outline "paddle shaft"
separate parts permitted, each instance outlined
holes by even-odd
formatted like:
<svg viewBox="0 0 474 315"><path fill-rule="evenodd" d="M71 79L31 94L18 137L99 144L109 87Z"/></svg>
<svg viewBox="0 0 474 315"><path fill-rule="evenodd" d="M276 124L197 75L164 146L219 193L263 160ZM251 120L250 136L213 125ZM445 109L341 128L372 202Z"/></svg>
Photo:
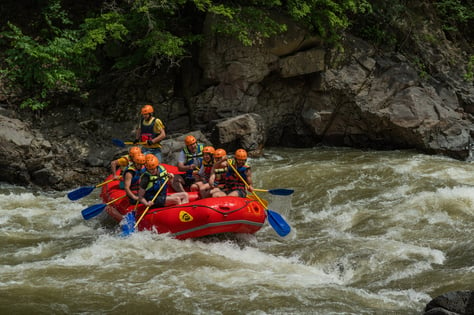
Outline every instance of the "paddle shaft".
<svg viewBox="0 0 474 315"><path fill-rule="evenodd" d="M119 139L112 139L113 144L120 147L125 147L125 145L143 145L148 143L146 142L139 142L135 143L130 141L125 142Z"/></svg>
<svg viewBox="0 0 474 315"><path fill-rule="evenodd" d="M257 194L252 190L253 195L263 207L267 213L268 221L274 230L282 237L286 236L290 231L291 228L281 215L275 212L268 209L267 207ZM230 162L231 162L229 159L227 162L239 178L245 185L247 187L249 187L248 183L244 179L237 170Z"/></svg>
<svg viewBox="0 0 474 315"><path fill-rule="evenodd" d="M107 184L115 180L114 178L107 180L101 183L96 185L95 187L98 188Z"/></svg>
<svg viewBox="0 0 474 315"><path fill-rule="evenodd" d="M169 177L167 177L164 182L161 186L160 188L151 201L152 203L153 204L155 200L158 196L168 181L169 179ZM140 217L137 221L134 226L135 229L141 221L144 216L147 212L149 210L150 206L148 206L144 211Z"/></svg>
<svg viewBox="0 0 474 315"><path fill-rule="evenodd" d="M126 197L128 195L124 195L110 201L105 204L97 204L89 207L85 209L81 212L84 219L88 220L98 215L102 212L105 207L117 201Z"/></svg>
<svg viewBox="0 0 474 315"><path fill-rule="evenodd" d="M126 145L135 145L133 144L140 145L147 144L147 142L138 142L136 143L129 141L125 142L122 142Z"/></svg>
<svg viewBox="0 0 474 315"><path fill-rule="evenodd" d="M126 193L125 195L118 197L106 203L106 205L109 205L117 201L126 197L127 197Z"/></svg>
<svg viewBox="0 0 474 315"><path fill-rule="evenodd" d="M240 174L234 166L232 165L231 160L227 160L228 165L230 166L242 182L245 184L246 188L250 187L249 186L248 184L245 180ZM266 210L268 209L261 199L259 197L255 192L253 189L251 193L254 195L254 196L265 209Z"/></svg>
<svg viewBox="0 0 474 315"><path fill-rule="evenodd" d="M86 196L90 194L94 189L102 186L114 180L113 178L102 183L92 186L81 187L67 194L68 198L71 200L77 200Z"/></svg>

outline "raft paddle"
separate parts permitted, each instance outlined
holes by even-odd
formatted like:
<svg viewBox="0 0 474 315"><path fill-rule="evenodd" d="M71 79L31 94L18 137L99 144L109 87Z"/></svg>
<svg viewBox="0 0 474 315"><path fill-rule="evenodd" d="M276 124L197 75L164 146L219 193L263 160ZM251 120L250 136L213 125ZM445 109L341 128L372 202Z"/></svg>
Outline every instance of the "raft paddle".
<svg viewBox="0 0 474 315"><path fill-rule="evenodd" d="M125 221L123 225L122 226L122 232L121 236L124 237L128 236L134 232L135 230L134 223L135 225L135 214L139 203L139 199L137 199L134 209L128 213L124 216Z"/></svg>
<svg viewBox="0 0 474 315"><path fill-rule="evenodd" d="M103 182L94 186L89 186L81 187L75 190L68 193L67 196L71 201L77 200L90 194L94 189L102 186L115 180L116 179L111 179Z"/></svg>
<svg viewBox="0 0 474 315"><path fill-rule="evenodd" d="M124 195L105 203L107 204L96 204L85 209L81 212L84 219L88 220L100 214L106 206L111 204L127 196L128 195Z"/></svg>
<svg viewBox="0 0 474 315"><path fill-rule="evenodd" d="M267 208L267 207L264 203L255 192L253 189L252 193L258 201L264 208L267 213L268 221L272 227L277 233L279 236L283 237L287 235L291 230L291 228L282 216L278 213ZM240 174L232 164L229 159L227 162L239 178L245 185L247 187L249 187L248 183L244 180Z"/></svg>
<svg viewBox="0 0 474 315"><path fill-rule="evenodd" d="M258 199L253 195L247 195L246 198L258 201ZM268 201L264 199L261 199L263 203L264 206L267 207L268 207Z"/></svg>
<svg viewBox="0 0 474 315"><path fill-rule="evenodd" d="M165 186L169 179L169 177L167 177L163 184L161 186L158 191L155 195L151 201L153 203L159 194ZM144 211L140 217L136 222L134 226L135 229L141 221L144 216L149 209L150 207L149 205Z"/></svg>
<svg viewBox="0 0 474 315"><path fill-rule="evenodd" d="M112 139L113 144L119 147L123 147L122 148L126 147L126 145L142 145L147 143L145 142L140 142L136 143L129 141L125 142L119 139Z"/></svg>
<svg viewBox="0 0 474 315"><path fill-rule="evenodd" d="M254 189L254 191L263 192L267 192L273 195L287 196L293 194L294 192L294 190L292 189L288 189L280 188L278 189L271 189L267 190L263 189Z"/></svg>

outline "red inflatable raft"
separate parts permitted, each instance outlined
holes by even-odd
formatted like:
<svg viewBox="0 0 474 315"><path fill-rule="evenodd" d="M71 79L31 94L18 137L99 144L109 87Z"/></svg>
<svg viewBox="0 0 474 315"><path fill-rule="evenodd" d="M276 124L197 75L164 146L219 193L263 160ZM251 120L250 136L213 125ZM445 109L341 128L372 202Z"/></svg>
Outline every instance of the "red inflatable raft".
<svg viewBox="0 0 474 315"><path fill-rule="evenodd" d="M260 230L264 223L266 218L266 213L264 207L257 201L252 199L228 196L224 197L199 199L198 192L188 192L190 203L180 205L151 209L149 209L138 225L138 230L151 230L160 233L169 233L174 237L181 239L193 238L222 233L247 233L252 234ZM102 187L101 198L106 203L124 195L125 191L119 187L120 181L112 181ZM134 210L135 206L130 204L128 198L125 197L109 205L108 207L113 207L124 215ZM177 168L173 166L162 164L168 172L177 173ZM145 205L139 204L136 212L138 217L145 209Z"/></svg>

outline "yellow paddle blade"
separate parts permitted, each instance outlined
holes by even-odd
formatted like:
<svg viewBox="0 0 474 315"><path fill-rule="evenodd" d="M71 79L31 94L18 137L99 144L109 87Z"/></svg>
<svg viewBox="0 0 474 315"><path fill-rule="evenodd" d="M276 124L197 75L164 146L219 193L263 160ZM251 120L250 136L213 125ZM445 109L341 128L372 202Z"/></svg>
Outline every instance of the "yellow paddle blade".
<svg viewBox="0 0 474 315"><path fill-rule="evenodd" d="M265 208L268 208L268 201L264 199L260 198ZM252 193L251 195L247 195L246 198L258 201L258 200Z"/></svg>

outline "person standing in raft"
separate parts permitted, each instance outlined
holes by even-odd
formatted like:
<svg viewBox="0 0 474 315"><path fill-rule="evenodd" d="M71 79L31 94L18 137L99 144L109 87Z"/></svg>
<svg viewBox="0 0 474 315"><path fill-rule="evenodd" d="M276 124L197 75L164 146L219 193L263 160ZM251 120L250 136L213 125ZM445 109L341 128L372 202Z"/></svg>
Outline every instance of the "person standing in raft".
<svg viewBox="0 0 474 315"><path fill-rule="evenodd" d="M146 170L140 178L140 187L138 193L139 201L147 207L156 208L173 205L177 205L190 202L186 192L180 192L168 195L167 194L167 183L162 189L152 204L153 199L164 183L167 176L172 180L175 174L167 173L166 169L163 166L159 165L159 160L152 154L147 154L145 164Z"/></svg>
<svg viewBox="0 0 474 315"><path fill-rule="evenodd" d="M159 161L162 161L161 145L160 143L166 136L165 129L164 125L161 120L153 116L154 110L151 105L144 105L141 109L141 113L142 117L139 128L136 131L136 137L134 143L143 142L143 153L146 154L150 153L155 155Z"/></svg>
<svg viewBox="0 0 474 315"><path fill-rule="evenodd" d="M122 180L120 184L125 191L129 199L130 204L137 204L138 200L139 179L144 170L145 159L145 155L142 153L138 153L133 156L133 161L130 165L126 166L122 173L123 173ZM123 219L123 215L115 208L113 204L106 207L105 210L108 214L119 222Z"/></svg>
<svg viewBox="0 0 474 315"><path fill-rule="evenodd" d="M180 192L184 192L185 188L189 188L195 182L196 178L195 176L202 166L203 148L203 144L199 144L193 135L186 136L184 142L186 146L182 149L178 158L178 170L181 172L185 172L185 174L175 176L172 182L172 186L175 191Z"/></svg>
<svg viewBox="0 0 474 315"><path fill-rule="evenodd" d="M121 175L117 174L117 170L118 166L122 171L121 173L123 173L124 169L128 166L132 164L133 158L136 154L142 153L141 148L137 146L134 146L130 147L128 155L124 155L117 159L112 161L111 164L111 170L115 180L119 180ZM121 188L123 188L123 184L121 182Z"/></svg>
<svg viewBox="0 0 474 315"><path fill-rule="evenodd" d="M190 186L190 191L199 191L200 198L206 198L211 196L210 191L211 187L209 184L209 180L214 163L214 157L213 155L215 151L214 147L210 146L203 147L203 155L202 166L197 174L195 183Z"/></svg>

